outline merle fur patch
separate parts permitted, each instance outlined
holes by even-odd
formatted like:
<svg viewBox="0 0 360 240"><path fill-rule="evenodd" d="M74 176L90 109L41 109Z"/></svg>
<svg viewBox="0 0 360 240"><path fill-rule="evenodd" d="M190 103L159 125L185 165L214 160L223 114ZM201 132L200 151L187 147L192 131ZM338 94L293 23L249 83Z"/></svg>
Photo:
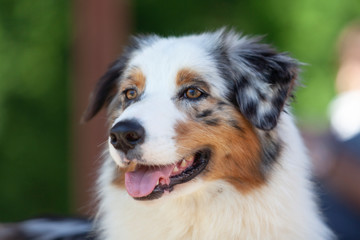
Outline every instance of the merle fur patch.
<svg viewBox="0 0 360 240"><path fill-rule="evenodd" d="M212 54L216 60L218 68L229 87L230 91L228 95L228 100L236 104L243 115L254 125L258 128L264 130L271 130L276 126L278 118L288 98L291 94L292 89L297 76L297 69L298 65L297 61L282 53L278 53L268 45L260 43L260 38L251 38L243 37L231 31L223 31L219 36L218 42L217 46L213 49Z"/></svg>
<svg viewBox="0 0 360 240"><path fill-rule="evenodd" d="M203 118L211 116L213 114L213 110L209 109L207 109L201 112L196 115L196 118Z"/></svg>
<svg viewBox="0 0 360 240"><path fill-rule="evenodd" d="M220 120L216 118L212 119L208 119L204 120L205 124L212 126L218 126L219 124L219 122Z"/></svg>
<svg viewBox="0 0 360 240"><path fill-rule="evenodd" d="M279 157L281 153L282 149L282 144L280 140L275 136L274 136L268 132L263 132L259 134L261 143L261 158L262 166L261 164L262 173L265 174L270 170Z"/></svg>

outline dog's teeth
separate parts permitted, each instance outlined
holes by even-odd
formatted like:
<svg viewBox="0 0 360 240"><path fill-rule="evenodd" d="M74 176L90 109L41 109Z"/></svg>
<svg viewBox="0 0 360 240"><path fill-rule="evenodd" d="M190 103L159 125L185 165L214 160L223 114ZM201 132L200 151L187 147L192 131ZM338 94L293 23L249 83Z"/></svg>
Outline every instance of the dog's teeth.
<svg viewBox="0 0 360 240"><path fill-rule="evenodd" d="M193 155L191 156L186 158L186 161L190 162L194 160L194 156Z"/></svg>
<svg viewBox="0 0 360 240"><path fill-rule="evenodd" d="M178 172L179 170L177 166L175 166L173 170L173 172Z"/></svg>
<svg viewBox="0 0 360 240"><path fill-rule="evenodd" d="M187 164L186 160L182 160L181 165L179 165L183 168L187 166Z"/></svg>

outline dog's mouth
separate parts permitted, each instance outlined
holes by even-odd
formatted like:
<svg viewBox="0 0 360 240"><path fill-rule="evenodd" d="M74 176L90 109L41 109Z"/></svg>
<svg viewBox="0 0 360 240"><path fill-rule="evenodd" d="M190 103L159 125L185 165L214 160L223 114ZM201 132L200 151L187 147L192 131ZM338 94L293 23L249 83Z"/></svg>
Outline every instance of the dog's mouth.
<svg viewBox="0 0 360 240"><path fill-rule="evenodd" d="M210 149L202 149L189 156L182 159L175 164L159 166L150 166L138 164L137 165L135 170L130 172L126 172L125 177L125 185L128 193L136 200L151 200L160 198L165 192L171 192L175 185L184 183L190 181L203 171L208 164L211 154Z"/></svg>

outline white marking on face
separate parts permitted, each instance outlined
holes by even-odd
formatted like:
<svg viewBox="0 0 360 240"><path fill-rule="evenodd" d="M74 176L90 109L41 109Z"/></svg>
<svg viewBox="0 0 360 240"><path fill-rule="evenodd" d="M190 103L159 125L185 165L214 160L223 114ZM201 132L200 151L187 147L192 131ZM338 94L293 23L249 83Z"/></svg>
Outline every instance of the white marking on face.
<svg viewBox="0 0 360 240"><path fill-rule="evenodd" d="M144 143L141 144L140 149L142 154L142 159L147 163L157 165L170 164L179 160L175 154L176 150L176 146L174 138L176 133L175 134L174 126L178 120L183 119L183 115L169 98L152 96L144 96L144 100L133 104L124 111L121 116L116 119L115 123L125 120L131 119L135 119L145 128L145 138Z"/></svg>
<svg viewBox="0 0 360 240"><path fill-rule="evenodd" d="M189 36L190 37L161 39L152 46L139 51L129 63L129 66L134 66L139 67L146 77L146 91L150 93L156 91L160 87L163 91L167 91L172 94L176 91L176 76L179 70L184 69L191 69L207 80L211 89L212 95L220 97L226 97L225 94L228 90L223 80L219 75L217 68L216 63L206 48L204 46L208 44L199 36L195 37Z"/></svg>
<svg viewBox="0 0 360 240"><path fill-rule="evenodd" d="M145 89L140 100L128 106L120 116L114 122L113 126L120 121L134 119L138 121L145 128L145 139L140 148L142 155L142 159L148 164L161 165L174 163L180 160L184 156L177 156L177 148L175 140L176 134L174 127L177 122L185 120L186 114L180 111L176 106L174 102L178 97L178 90L176 84L176 78L179 70L186 68L192 69L209 83L211 94L220 98L224 98L227 91L226 85L219 75L217 71L216 65L210 54L202 47L201 39L189 37L180 40L172 38L160 40L151 46L139 51L129 62L129 68L134 67L140 69L146 79ZM121 162L121 158L113 156L120 154L114 149L109 151L116 163ZM113 148L110 144L110 149Z"/></svg>

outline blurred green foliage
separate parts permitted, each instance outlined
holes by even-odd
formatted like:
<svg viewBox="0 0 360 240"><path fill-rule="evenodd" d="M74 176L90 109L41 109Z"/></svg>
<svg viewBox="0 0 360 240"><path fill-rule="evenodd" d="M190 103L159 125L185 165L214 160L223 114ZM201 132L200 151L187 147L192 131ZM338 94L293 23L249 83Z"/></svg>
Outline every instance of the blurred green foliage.
<svg viewBox="0 0 360 240"><path fill-rule="evenodd" d="M68 76L69 52L69 7L67 1L57 0L36 1L20 0L0 0L0 7L0 221L9 221L49 213L66 214L69 208L68 177L69 154L68 145L69 135L68 131L69 109L69 80Z"/></svg>
<svg viewBox="0 0 360 240"><path fill-rule="evenodd" d="M69 78L70 52L70 1L62 0L31 1L27 0L0 0L0 221L11 221L46 213L59 214L69 214L69 164L70 158L69 143L70 82ZM137 0L133 5L135 25L134 32L149 33L157 33L163 35L177 35L216 29L223 26L233 27L245 34L258 35L265 35L264 41L275 45L279 50L290 52L292 56L307 64L301 74L305 88L299 88L295 110L301 119L312 122L317 121L324 125L327 105L334 94L333 86L336 70L336 60L335 43L341 29L350 21L360 16L360 1L356 0L267 0L184 0L180 1L158 0Z"/></svg>
<svg viewBox="0 0 360 240"><path fill-rule="evenodd" d="M136 32L153 32L165 35L198 32L206 30L213 30L225 26L231 27L246 34L266 36L263 41L275 45L279 50L290 52L291 56L308 65L302 67L301 79L306 88L300 87L296 95L298 99L294 105L297 115L304 121L324 125L326 118L327 105L334 94L334 82L336 71L336 57L335 44L341 30L349 21L360 17L360 0L295 0L291 1L285 0L199 0L195 1L191 0L174 1L160 0L139 0L135 6Z"/></svg>

